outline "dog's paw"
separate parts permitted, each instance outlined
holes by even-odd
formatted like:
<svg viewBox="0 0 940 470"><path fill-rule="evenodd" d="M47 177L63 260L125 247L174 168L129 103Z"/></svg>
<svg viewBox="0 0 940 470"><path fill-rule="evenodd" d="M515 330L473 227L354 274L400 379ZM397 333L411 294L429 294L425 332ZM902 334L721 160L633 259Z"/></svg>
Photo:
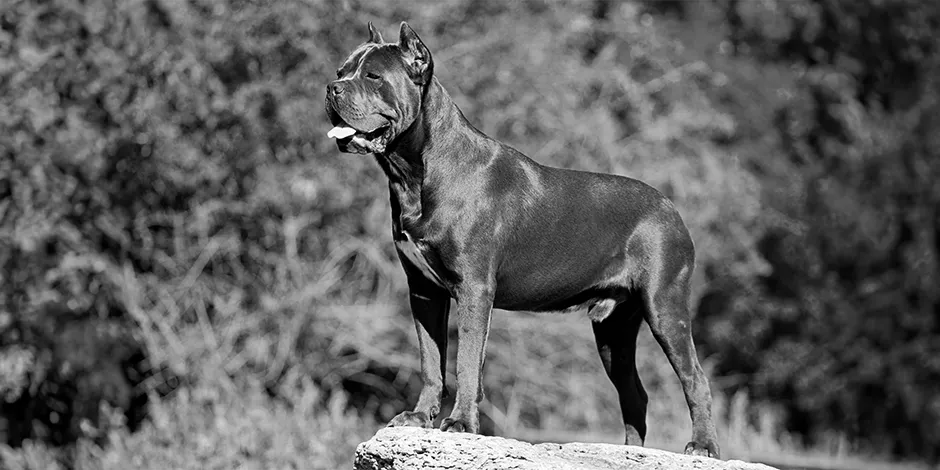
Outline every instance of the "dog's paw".
<svg viewBox="0 0 940 470"><path fill-rule="evenodd" d="M427 413L420 411L404 411L396 416L388 423L387 427L409 426L414 427L431 428L432 424L430 418Z"/></svg>
<svg viewBox="0 0 940 470"><path fill-rule="evenodd" d="M443 420L440 427L440 431L451 432L455 432L478 433L478 426L475 426L467 420L462 418L458 418L448 417Z"/></svg>
<svg viewBox="0 0 940 470"><path fill-rule="evenodd" d="M717 443L711 440L702 443L694 441L688 443L685 448L684 453L688 455L708 457L718 459L719 457L719 451Z"/></svg>

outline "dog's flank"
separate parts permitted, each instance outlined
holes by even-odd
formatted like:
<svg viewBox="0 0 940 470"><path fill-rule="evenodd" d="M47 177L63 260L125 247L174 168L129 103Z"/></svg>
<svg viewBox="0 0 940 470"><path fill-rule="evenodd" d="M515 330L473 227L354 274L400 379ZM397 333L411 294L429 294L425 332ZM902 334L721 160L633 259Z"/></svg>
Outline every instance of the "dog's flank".
<svg viewBox="0 0 940 470"><path fill-rule="evenodd" d="M490 138L470 124L435 77L432 54L409 26L402 22L398 43L385 43L370 23L369 43L356 49L327 88L326 111L334 127L330 132L342 152L373 153L389 180L393 238L408 280L411 306L417 328L424 385L414 410L398 414L389 425L432 426L443 397L450 300L455 299L458 334L456 402L452 414L441 422L441 430L478 432L483 360L493 307L514 310L562 310L587 307L604 368L618 392L628 444L642 445L645 437L647 396L635 367L636 335L645 319L681 381L691 413L694 432L685 452L718 457L708 382L696 356L689 325L689 287L695 252L689 233L673 204L654 188L632 178L543 166L507 145Z"/></svg>

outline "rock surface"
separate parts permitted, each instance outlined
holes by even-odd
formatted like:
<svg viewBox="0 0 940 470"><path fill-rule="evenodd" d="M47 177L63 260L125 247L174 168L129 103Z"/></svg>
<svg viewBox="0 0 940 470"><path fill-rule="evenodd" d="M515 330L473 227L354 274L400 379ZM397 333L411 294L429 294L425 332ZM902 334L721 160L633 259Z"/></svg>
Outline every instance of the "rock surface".
<svg viewBox="0 0 940 470"><path fill-rule="evenodd" d="M774 470L766 465L689 456L650 448L607 444L572 443L562 444L531 444L517 440L460 433L447 433L436 430L406 427L380 429L374 437L358 446L354 464L356 470L466 469L485 470L556 470L642 469L749 470Z"/></svg>

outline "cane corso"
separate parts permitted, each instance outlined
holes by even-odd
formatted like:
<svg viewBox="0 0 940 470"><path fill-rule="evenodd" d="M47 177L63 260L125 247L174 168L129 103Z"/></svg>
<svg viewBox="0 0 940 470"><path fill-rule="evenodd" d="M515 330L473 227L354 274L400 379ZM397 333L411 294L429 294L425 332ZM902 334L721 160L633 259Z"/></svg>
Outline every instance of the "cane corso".
<svg viewBox="0 0 940 470"><path fill-rule="evenodd" d="M481 377L492 309L558 311L586 308L603 366L618 392L628 445L644 444L648 398L635 366L636 338L644 318L679 376L691 414L693 433L685 453L715 457L719 455L708 381L698 360L691 336L689 302L694 250L690 235L674 205L655 189L633 178L555 168L540 164L507 145L488 137L469 123L434 75L434 62L428 48L407 23L402 23L398 42L386 43L370 22L368 41L356 48L337 71L337 79L327 85L326 110L333 127L328 133L343 153L374 154L389 181L393 238L407 278L420 349L423 387L414 410L401 412L388 425L432 427L445 393L447 330L451 299L455 300L458 330L457 387L454 411L440 423L441 430L473 433L479 430L478 404L483 396Z"/></svg>

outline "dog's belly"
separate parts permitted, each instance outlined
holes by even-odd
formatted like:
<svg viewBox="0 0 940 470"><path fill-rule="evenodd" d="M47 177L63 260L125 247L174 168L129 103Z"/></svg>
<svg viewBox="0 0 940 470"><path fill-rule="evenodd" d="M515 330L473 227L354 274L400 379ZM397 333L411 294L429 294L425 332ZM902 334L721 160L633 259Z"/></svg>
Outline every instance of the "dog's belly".
<svg viewBox="0 0 940 470"><path fill-rule="evenodd" d="M507 254L499 267L494 303L497 307L510 310L559 311L587 306L608 299L616 303L626 299L634 287L642 284L647 250L639 249L640 240L633 236L636 225L626 223L613 211L604 211L604 216L598 216L596 208L586 207L581 210L570 210L565 219L571 221L560 228L545 229L546 224L535 225L521 232L518 241L506 246Z"/></svg>
<svg viewBox="0 0 940 470"><path fill-rule="evenodd" d="M564 255L547 255L542 259L510 264L498 275L494 303L495 307L509 310L558 311L575 309L608 299L620 302L627 297L637 273L633 268L635 264L629 260L624 252L606 255L596 253L568 253Z"/></svg>
<svg viewBox="0 0 940 470"><path fill-rule="evenodd" d="M512 295L514 296L494 300L494 307L506 310L522 311L555 312L570 311L592 306L603 301L611 301L615 303L625 300L629 295L629 289L618 286L604 286L597 285L586 287L580 290L565 289L561 291L547 292L533 292L528 296Z"/></svg>

